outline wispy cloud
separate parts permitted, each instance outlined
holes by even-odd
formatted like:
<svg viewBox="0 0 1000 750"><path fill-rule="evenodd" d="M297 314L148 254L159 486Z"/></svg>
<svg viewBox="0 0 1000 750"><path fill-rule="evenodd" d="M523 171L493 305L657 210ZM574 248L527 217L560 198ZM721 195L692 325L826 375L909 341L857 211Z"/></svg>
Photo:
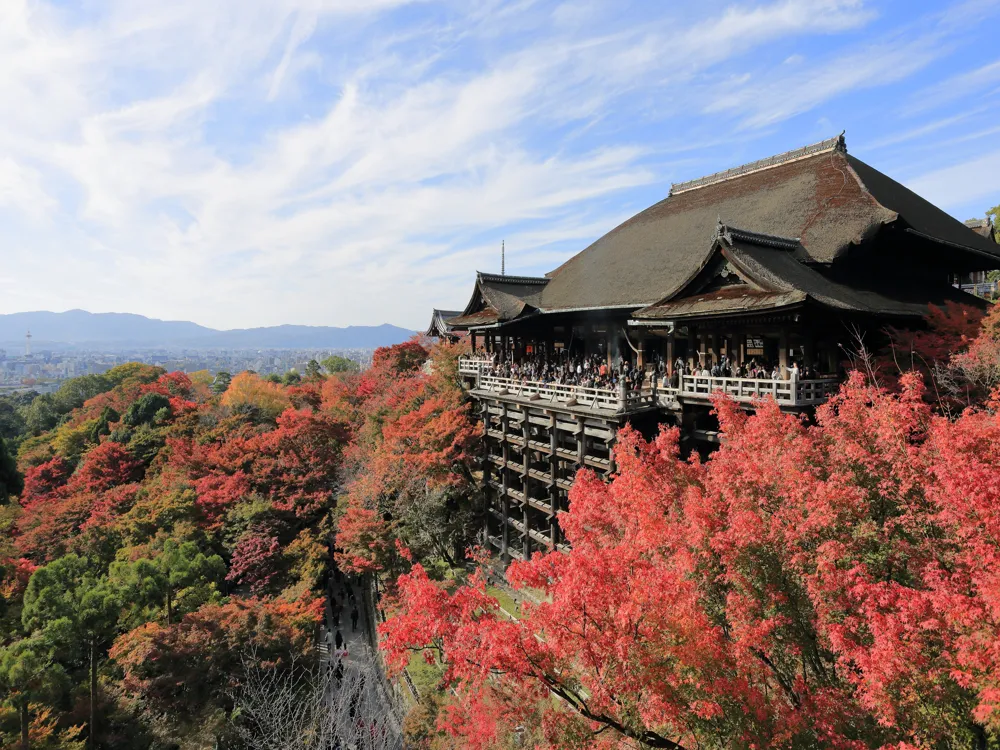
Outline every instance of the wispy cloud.
<svg viewBox="0 0 1000 750"><path fill-rule="evenodd" d="M911 34L892 29L883 0L727 0L627 6L608 0L573 3L485 0L240 0L115 0L81 9L40 0L0 0L0 101L0 225L6 248L1 311L30 308L126 310L226 327L287 322L339 324L391 322L419 326L430 306L464 305L472 270L496 267L499 239L507 240L509 268L542 274L632 213L664 196L670 182L809 141L814 125L793 123L828 102L891 88L947 58L954 40L939 17ZM867 143L915 142L940 128L962 136L961 114L871 131ZM950 71L970 91L991 74L988 60L971 72ZM894 92L897 103L909 100L911 85Z"/></svg>
<svg viewBox="0 0 1000 750"><path fill-rule="evenodd" d="M908 187L937 204L945 208L956 208L981 199L984 208L1000 203L1000 149L974 157L964 162L925 173L907 182ZM976 213L982 215L982 211Z"/></svg>
<svg viewBox="0 0 1000 750"><path fill-rule="evenodd" d="M980 98L994 96L1000 93L1000 59L967 72L952 76L936 84L923 88L912 95L908 108L908 112L915 113L950 105L956 101L972 96Z"/></svg>

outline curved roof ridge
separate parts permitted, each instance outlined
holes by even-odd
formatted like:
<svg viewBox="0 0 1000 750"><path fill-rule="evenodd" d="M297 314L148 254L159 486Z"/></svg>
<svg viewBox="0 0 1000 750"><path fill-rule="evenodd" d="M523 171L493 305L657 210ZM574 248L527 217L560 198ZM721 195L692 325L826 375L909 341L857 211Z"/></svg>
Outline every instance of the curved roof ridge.
<svg viewBox="0 0 1000 750"><path fill-rule="evenodd" d="M834 151L840 151L846 154L846 141L844 136L846 131L842 131L839 135L816 143L751 162L732 168L691 180L672 184L669 192L670 196L731 179L818 154Z"/></svg>
<svg viewBox="0 0 1000 750"><path fill-rule="evenodd" d="M530 284L547 284L550 279L546 277L515 276L503 274L496 274L477 271L477 277L481 280L490 283Z"/></svg>

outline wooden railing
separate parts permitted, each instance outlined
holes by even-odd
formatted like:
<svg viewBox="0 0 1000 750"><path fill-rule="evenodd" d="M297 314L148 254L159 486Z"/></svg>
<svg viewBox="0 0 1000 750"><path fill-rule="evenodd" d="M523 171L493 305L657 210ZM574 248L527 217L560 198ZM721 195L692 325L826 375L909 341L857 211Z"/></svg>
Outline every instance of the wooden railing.
<svg viewBox="0 0 1000 750"><path fill-rule="evenodd" d="M738 402L748 403L770 396L782 406L808 406L824 403L840 384L835 378L800 380L707 377L692 375L682 376L679 388L658 386L655 390L647 386L636 389L599 388L532 381L486 374L485 370L492 364L490 360L461 359L460 373L475 376L477 389L513 397L616 412L658 407L677 407L679 398L707 399L716 392L722 392Z"/></svg>
<svg viewBox="0 0 1000 750"><path fill-rule="evenodd" d="M616 411L623 406L622 394L617 390L601 388L592 388L535 381L522 381L518 379L482 374L477 378L477 389L510 396L592 408Z"/></svg>
<svg viewBox="0 0 1000 750"><path fill-rule="evenodd" d="M781 405L790 406L801 406L818 404L826 401L830 394L836 391L838 384L837 379L784 380L741 378L706 377L694 375L687 375L682 377L680 396L707 398L717 392L721 392L739 402L749 402L770 396Z"/></svg>
<svg viewBox="0 0 1000 750"><path fill-rule="evenodd" d="M470 357L464 356L459 358L459 375L477 375L485 368L487 369L493 366L494 362L493 358L479 357Z"/></svg>

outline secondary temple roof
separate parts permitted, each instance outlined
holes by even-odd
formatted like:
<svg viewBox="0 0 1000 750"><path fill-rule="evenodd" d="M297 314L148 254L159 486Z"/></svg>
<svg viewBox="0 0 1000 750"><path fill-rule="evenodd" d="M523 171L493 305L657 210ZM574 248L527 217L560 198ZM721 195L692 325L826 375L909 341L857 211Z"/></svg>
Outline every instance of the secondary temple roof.
<svg viewBox="0 0 1000 750"><path fill-rule="evenodd" d="M543 278L478 274L475 292L463 315L449 322L465 327L508 321L530 314L595 309L638 309L676 296L714 252L717 225L721 222L779 238L794 238L795 248L783 263L784 274L808 272L807 264L829 265L872 238L883 226L894 225L911 233L1000 264L1000 247L882 173L848 154L842 136L692 181L673 185L668 197L621 224ZM840 302L853 308L880 308L884 302L842 296ZM813 271L831 299L839 294L823 276Z"/></svg>
<svg viewBox="0 0 1000 750"><path fill-rule="evenodd" d="M871 278L865 288L849 286L827 278L813 265L800 262L801 248L797 240L753 233L719 224L712 252L701 269L678 293L634 313L636 322L706 316L742 314L800 306L808 302L836 310L895 317L923 317L928 301L940 302L941 288L958 300L964 295L951 287L938 287L934 289L914 289L911 283L904 288L894 287L892 279Z"/></svg>
<svg viewBox="0 0 1000 750"><path fill-rule="evenodd" d="M432 313L432 318L425 335L437 337L444 336L452 333L453 326L445 322L462 314L461 311L457 311L434 309Z"/></svg>

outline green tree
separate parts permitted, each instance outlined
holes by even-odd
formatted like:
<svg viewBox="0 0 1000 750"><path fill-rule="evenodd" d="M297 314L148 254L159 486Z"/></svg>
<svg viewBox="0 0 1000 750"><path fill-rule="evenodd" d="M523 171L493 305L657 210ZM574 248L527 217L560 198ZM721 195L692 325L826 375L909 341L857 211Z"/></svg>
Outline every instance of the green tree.
<svg viewBox="0 0 1000 750"><path fill-rule="evenodd" d="M82 406L89 399L112 388L114 384L105 375L85 375L65 381L53 395L53 403L57 411L62 415Z"/></svg>
<svg viewBox="0 0 1000 750"><path fill-rule="evenodd" d="M10 445L12 452L16 452L16 448L21 439L27 432L23 413L31 403L39 395L34 390L29 392L8 394L0 396L0 437L4 438Z"/></svg>
<svg viewBox="0 0 1000 750"><path fill-rule="evenodd" d="M353 360L337 355L333 355L322 360L320 365L330 374L345 372L357 372L360 368L358 363Z"/></svg>
<svg viewBox="0 0 1000 750"><path fill-rule="evenodd" d="M22 414L28 434L37 436L55 427L58 422L60 415L56 407L52 394L41 394L34 399L29 406L25 408Z"/></svg>
<svg viewBox="0 0 1000 750"><path fill-rule="evenodd" d="M50 650L41 638L36 637L17 640L0 650L0 692L6 693L7 701L18 711L21 750L29 750L30 704L40 702L54 696L65 683L66 678L64 670L52 660Z"/></svg>
<svg viewBox="0 0 1000 750"><path fill-rule="evenodd" d="M23 479L18 471L14 458L8 450L4 439L0 436L0 505L8 503L11 496L19 495L23 489Z"/></svg>
<svg viewBox="0 0 1000 750"><path fill-rule="evenodd" d="M994 227L994 238L996 242L1000 243L1000 204L986 211L986 216L991 219Z"/></svg>
<svg viewBox="0 0 1000 750"><path fill-rule="evenodd" d="M286 372L281 381L285 385L295 385L301 381L301 377L299 373L293 368Z"/></svg>
<svg viewBox="0 0 1000 750"><path fill-rule="evenodd" d="M96 747L98 731L96 712L98 686L97 677L99 664L116 633L118 617L121 607L120 597L106 576L95 571L89 560L70 553L35 571L30 578L23 600L22 623L26 630L44 638L69 659L88 666L90 679L89 694L90 711L88 741L91 748Z"/></svg>
<svg viewBox="0 0 1000 750"><path fill-rule="evenodd" d="M218 554L205 554L194 541L183 542L169 539L164 542L162 550L152 558L141 558L134 561L113 563L110 570L110 578L121 590L127 600L141 607L162 608L167 625L172 624L178 611L184 613L196 610L201 605L218 598L218 587L226 575L225 563ZM141 622L146 620L145 613L139 613Z"/></svg>
<svg viewBox="0 0 1000 750"><path fill-rule="evenodd" d="M128 362L114 367L103 374L115 387L127 381L138 383L152 383L167 371L163 368L138 362Z"/></svg>
<svg viewBox="0 0 1000 750"><path fill-rule="evenodd" d="M122 418L123 423L129 426L137 426L141 424L150 424L154 421L158 412L162 409L167 408L169 414L170 401L168 397L158 393L146 393L129 406Z"/></svg>
<svg viewBox="0 0 1000 750"><path fill-rule="evenodd" d="M310 359L306 367L306 378L312 380L318 379L321 375L321 367L319 363L316 359Z"/></svg>
<svg viewBox="0 0 1000 750"><path fill-rule="evenodd" d="M212 392L217 395L223 394L228 388L232 379L231 373L224 371L219 371L216 375L210 387Z"/></svg>
<svg viewBox="0 0 1000 750"><path fill-rule="evenodd" d="M89 436L90 442L95 443L99 443L101 435L108 435L110 432L110 423L119 421L120 415L116 410L109 406L105 406L102 410L98 418L92 426Z"/></svg>

